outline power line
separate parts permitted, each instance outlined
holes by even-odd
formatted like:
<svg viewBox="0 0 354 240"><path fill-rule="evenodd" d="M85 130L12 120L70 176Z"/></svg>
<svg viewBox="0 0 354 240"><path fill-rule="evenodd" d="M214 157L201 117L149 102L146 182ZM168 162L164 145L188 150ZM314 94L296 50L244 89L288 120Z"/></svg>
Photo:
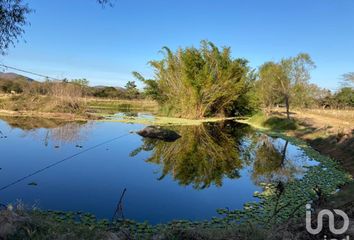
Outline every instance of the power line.
<svg viewBox="0 0 354 240"><path fill-rule="evenodd" d="M84 153L99 147L103 145L107 144L116 140L124 137L130 134L128 133L122 135L111 139L93 146L77 153L58 161L43 168L29 174L11 183L0 188L0 191L2 191L24 180L35 175L44 171L57 165L73 158Z"/></svg>
<svg viewBox="0 0 354 240"><path fill-rule="evenodd" d="M55 78L51 77L41 74L25 70L14 67L8 66L9 65L0 64L0 66L5 68L15 70L21 72L27 73L33 75L46 78L47 79L51 79L57 81L62 81L62 80Z"/></svg>

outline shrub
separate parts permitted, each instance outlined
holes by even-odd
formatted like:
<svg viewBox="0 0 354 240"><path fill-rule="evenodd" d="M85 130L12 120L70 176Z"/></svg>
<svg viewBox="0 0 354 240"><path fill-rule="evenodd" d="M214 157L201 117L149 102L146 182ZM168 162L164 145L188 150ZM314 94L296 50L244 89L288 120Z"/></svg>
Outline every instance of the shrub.
<svg viewBox="0 0 354 240"><path fill-rule="evenodd" d="M206 41L202 41L200 49L189 47L172 52L168 47L163 48L165 54L163 59L159 61L151 61L150 64L153 68L155 72L155 79L144 79L139 73L134 73L135 77L144 82L146 86L145 92L160 103L162 109L174 116L190 118L202 118L208 116L225 115L233 104L244 95L249 87L250 80L249 75L250 71L247 60L239 58L235 59L231 58L231 48L225 47L220 49L210 42Z"/></svg>

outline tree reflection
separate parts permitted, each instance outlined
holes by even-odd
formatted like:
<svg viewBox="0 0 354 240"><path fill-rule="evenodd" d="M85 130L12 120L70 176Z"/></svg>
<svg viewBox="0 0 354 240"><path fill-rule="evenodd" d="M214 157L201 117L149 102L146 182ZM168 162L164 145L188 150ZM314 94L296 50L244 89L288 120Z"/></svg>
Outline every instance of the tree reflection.
<svg viewBox="0 0 354 240"><path fill-rule="evenodd" d="M289 181L294 179L296 175L302 172L303 170L302 166L296 165L296 161L293 161L287 157L288 140L282 141L278 149L273 139L266 135L262 135L257 138L257 143L254 150L254 161L253 165L252 178L254 182L258 185L261 183L285 183Z"/></svg>
<svg viewBox="0 0 354 240"><path fill-rule="evenodd" d="M130 156L134 156L143 151L152 151L151 155L146 162L162 165L160 180L169 174L182 185L191 185L197 189L202 189L214 185L220 187L225 177L235 179L240 177L239 171L246 166L252 166L251 175L253 182L257 185L264 183L274 183L280 186L292 180L304 171L302 164L289 157L288 150L288 141L277 139L277 140L263 134L257 134L253 131L248 126L231 122L224 122L220 123L211 123L195 126L182 126L173 128L183 137L174 142L166 142L154 139L144 138L142 146L132 152Z"/></svg>
<svg viewBox="0 0 354 240"><path fill-rule="evenodd" d="M0 119L5 121L12 128L17 128L23 130L22 135L25 137L30 136L39 141L43 141L46 147L51 142L56 145L60 145L68 143L73 143L78 142L84 140L86 135L92 124L85 121L75 121L71 122L55 119L36 118L28 117L5 117L1 116ZM43 134L43 130L46 132Z"/></svg>
<svg viewBox="0 0 354 240"><path fill-rule="evenodd" d="M60 144L73 143L85 140L86 138L87 133L91 128L92 124L88 123L78 122L71 122L59 127L50 129L47 129L47 132L45 140L45 144L49 144L48 143L49 140L56 144Z"/></svg>
<svg viewBox="0 0 354 240"><path fill-rule="evenodd" d="M18 117L0 116L0 119L6 122L9 126L13 128L17 128L25 131L29 131L41 128L53 128L61 126L66 124L67 122L61 120L55 119L38 118L30 117Z"/></svg>
<svg viewBox="0 0 354 240"><path fill-rule="evenodd" d="M244 165L240 158L239 145L242 141L241 139L250 128L244 125L237 124L233 122L224 122L222 123L211 123L195 126L185 126L174 129L183 137L174 142L164 142L147 138L143 139L143 145L131 153L131 157L137 154L141 151L152 151L152 155L145 162L158 164L162 166L162 171L160 179L162 179L169 174L182 185L193 185L194 188L199 189L206 188L213 184L221 187L224 177L235 179L240 177L239 171Z"/></svg>

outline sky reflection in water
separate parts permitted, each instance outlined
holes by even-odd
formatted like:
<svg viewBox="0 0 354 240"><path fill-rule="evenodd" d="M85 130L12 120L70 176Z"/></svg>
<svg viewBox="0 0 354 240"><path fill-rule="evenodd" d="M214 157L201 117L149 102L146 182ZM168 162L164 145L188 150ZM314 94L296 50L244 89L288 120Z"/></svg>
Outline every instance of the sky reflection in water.
<svg viewBox="0 0 354 240"><path fill-rule="evenodd" d="M231 122L217 123L194 126L172 127L183 137L174 142L170 143L143 138L135 134L129 134L130 130L143 129L144 125L106 122L62 123L52 120L20 118L1 118L0 123L0 130L3 136L0 140L1 159L0 164L0 189L32 173L36 174L25 179L0 191L0 203L13 203L18 199L30 206L35 203L41 209L90 212L101 218L111 219L123 188L127 189L123 203L125 217L141 221L148 220L151 224L177 219L204 220L217 215L216 208L240 209L247 201L257 201L252 194L262 189L258 186L262 182L285 182L301 177L305 170L304 165L313 165L318 163L307 158L300 149L281 139L274 139L255 132L248 126ZM36 172L61 160L81 152L83 153L37 173ZM116 140L89 150L91 147L123 135Z"/></svg>

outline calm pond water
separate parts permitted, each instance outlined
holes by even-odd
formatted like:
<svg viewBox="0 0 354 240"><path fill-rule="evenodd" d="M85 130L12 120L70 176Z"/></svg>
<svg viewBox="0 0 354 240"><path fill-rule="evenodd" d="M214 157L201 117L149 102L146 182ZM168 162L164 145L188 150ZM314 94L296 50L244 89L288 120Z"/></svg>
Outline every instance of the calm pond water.
<svg viewBox="0 0 354 240"><path fill-rule="evenodd" d="M63 123L52 120L21 118L0 118L0 151L1 155L0 168L0 202L4 204L20 201L29 206L35 205L42 209L91 212L100 218L110 219L114 213L122 191L126 189L123 201L124 217L140 221L146 220L153 224L178 219L201 220L217 216L216 208L241 209L246 202L258 200L253 195L255 191L261 191L260 184L265 182L288 181L302 176L306 170L306 166L318 164L306 156L299 148L281 139L269 137L256 132L246 125L230 122L225 122L192 126L170 127L178 132L182 137L173 143L141 138L138 134L128 132L144 128L144 125L111 122Z"/></svg>

